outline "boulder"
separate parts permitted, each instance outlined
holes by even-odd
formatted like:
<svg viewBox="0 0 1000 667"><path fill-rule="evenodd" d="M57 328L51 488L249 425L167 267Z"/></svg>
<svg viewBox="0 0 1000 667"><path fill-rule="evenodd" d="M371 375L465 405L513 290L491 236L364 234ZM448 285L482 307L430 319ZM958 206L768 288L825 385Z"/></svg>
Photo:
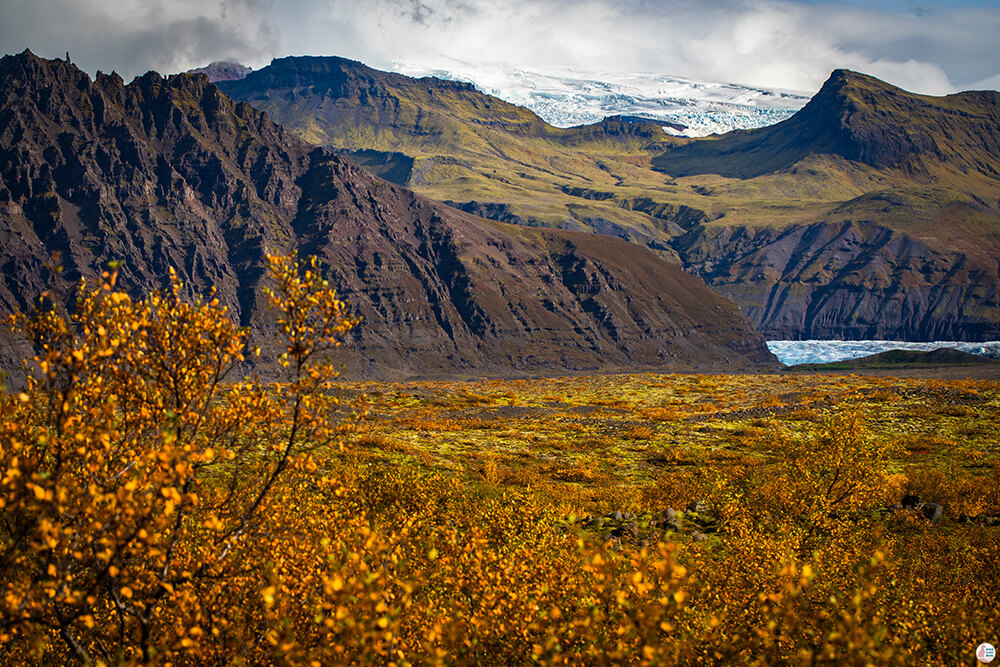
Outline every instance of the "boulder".
<svg viewBox="0 0 1000 667"><path fill-rule="evenodd" d="M699 499L693 500L687 505L687 512L692 513L702 514L706 513L708 509L707 505L704 500Z"/></svg>
<svg viewBox="0 0 1000 667"><path fill-rule="evenodd" d="M663 518L659 525L665 531L679 532L681 522L677 512L672 508L668 508L663 511Z"/></svg>
<svg viewBox="0 0 1000 667"><path fill-rule="evenodd" d="M937 503L924 503L920 509L921 514L933 524L939 524L943 516L943 507Z"/></svg>

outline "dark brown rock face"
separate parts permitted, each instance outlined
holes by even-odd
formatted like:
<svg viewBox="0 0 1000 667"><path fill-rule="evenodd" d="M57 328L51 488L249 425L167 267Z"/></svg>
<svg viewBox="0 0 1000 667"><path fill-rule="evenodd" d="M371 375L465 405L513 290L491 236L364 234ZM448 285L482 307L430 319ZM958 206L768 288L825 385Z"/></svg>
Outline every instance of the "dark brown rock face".
<svg viewBox="0 0 1000 667"><path fill-rule="evenodd" d="M817 223L780 229L736 227L696 228L678 239L675 246L688 269L700 274L714 290L743 305L744 312L770 339L988 340L1000 339L1000 288L995 265L976 261L964 253L935 251L925 244L879 225L848 223Z"/></svg>
<svg viewBox="0 0 1000 667"><path fill-rule="evenodd" d="M837 69L810 103L791 118L770 127L693 140L668 137L657 128L618 117L594 125L560 130L548 127L530 111L484 95L465 85L433 79L414 79L338 58L296 57L279 59L242 80L220 84L222 89L268 113L307 140L348 152L352 160L393 182L423 190L466 212L509 223L579 229L624 238L684 264L685 268L737 303L766 336L784 338L833 337L889 337L913 340L944 336L967 340L995 337L1000 329L1000 203L1000 93L983 91L936 97L910 93L861 73ZM609 174L632 174L613 186L574 160L572 168L557 167L575 151L577 161L598 146L605 147L597 164ZM674 178L689 177L686 183L652 181L607 156L625 154ZM566 209L549 207L559 197Z"/></svg>
<svg viewBox="0 0 1000 667"><path fill-rule="evenodd" d="M93 275L109 260L120 260L122 284L138 292L162 285L169 266L174 266L194 292L213 287L240 322L268 331L262 289L264 252L292 249L320 256L364 322L344 357L352 373L372 377L442 376L652 368L740 368L775 364L761 337L731 303L645 249L615 239L516 227L484 220L431 201L378 178L324 150L304 144L246 104L233 102L201 75L160 76L152 72L126 85L115 75L99 75L94 82L68 62L42 60L27 52L0 61L0 311L21 310L47 286L51 277L44 266L52 252L59 252L67 280ZM0 340L2 366L11 370L24 355L24 347L10 337Z"/></svg>
<svg viewBox="0 0 1000 667"><path fill-rule="evenodd" d="M809 199L811 182L836 181L848 192L863 178L875 179L846 201L830 202L830 209L813 217L787 222L777 213L757 226L725 224L727 220L701 221L671 241L686 269L702 277L710 287L734 300L765 335L771 338L842 338L991 340L1000 337L1000 92L970 91L938 98L913 94L862 74L838 69L816 96L792 118L770 127L674 146L652 160L657 167L675 176L710 174L746 179L744 183L777 183L794 215L797 198Z"/></svg>

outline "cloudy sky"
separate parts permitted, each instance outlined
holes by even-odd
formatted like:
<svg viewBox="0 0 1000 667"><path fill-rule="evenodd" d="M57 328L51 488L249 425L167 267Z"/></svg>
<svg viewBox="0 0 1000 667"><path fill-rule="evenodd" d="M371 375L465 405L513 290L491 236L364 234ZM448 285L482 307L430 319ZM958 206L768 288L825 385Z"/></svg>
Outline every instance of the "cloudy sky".
<svg viewBox="0 0 1000 667"><path fill-rule="evenodd" d="M44 57L62 57L68 50L74 62L90 73L115 70L127 79L151 69L170 74L225 58L258 67L282 55L341 55L383 68L398 60L435 66L447 58L473 63L503 63L525 68L573 66L590 70L648 72L814 92L834 68L848 68L869 73L911 90L933 94L980 88L1000 89L1000 0L954 0L947 2L904 0L842 0L838 2L765 0L0 0L0 45L5 54L29 49Z"/></svg>

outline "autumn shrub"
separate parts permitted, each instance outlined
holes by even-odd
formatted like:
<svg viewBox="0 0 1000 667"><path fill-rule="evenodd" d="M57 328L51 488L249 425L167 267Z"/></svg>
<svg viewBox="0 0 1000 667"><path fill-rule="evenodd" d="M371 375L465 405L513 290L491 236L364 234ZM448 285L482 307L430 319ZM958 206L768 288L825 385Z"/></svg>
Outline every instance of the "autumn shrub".
<svg viewBox="0 0 1000 667"><path fill-rule="evenodd" d="M772 433L770 459L749 459L720 475L713 496L722 522L737 534L777 528L794 532L800 541L799 548L804 553L813 548L816 537L834 530L846 520L861 521L857 510L885 503L890 446L868 434L860 411L852 406L826 416L816 433L810 437L792 436L779 432Z"/></svg>
<svg viewBox="0 0 1000 667"><path fill-rule="evenodd" d="M136 300L116 288L113 270L95 288L81 283L71 315L54 303L14 322L39 349L22 393L1 395L3 420L0 424L0 640L15 659L53 664L69 661L123 663L196 659L228 638L237 644L270 634L265 577L274 575L272 567L261 567L262 535L275 523L270 499L283 488L311 478L316 466L309 453L334 445L352 421L329 418L341 407L329 390L337 372L324 357L357 322L320 276L314 259L304 266L291 257L269 257L273 288L268 294L286 348L278 360L286 380L271 388L256 380L225 382L247 356L247 331L237 327L216 298L184 300L182 284L171 271L169 288Z"/></svg>

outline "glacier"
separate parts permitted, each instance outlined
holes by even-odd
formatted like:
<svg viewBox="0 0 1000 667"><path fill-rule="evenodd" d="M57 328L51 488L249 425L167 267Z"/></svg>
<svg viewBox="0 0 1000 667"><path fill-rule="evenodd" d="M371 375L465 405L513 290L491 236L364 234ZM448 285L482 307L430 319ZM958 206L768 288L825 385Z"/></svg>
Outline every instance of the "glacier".
<svg viewBox="0 0 1000 667"><path fill-rule="evenodd" d="M565 127L596 123L609 116L635 116L663 123L665 132L680 136L697 137L771 125L791 116L809 101L810 95L806 92L745 86L740 84L699 81L677 76L643 73L600 72L568 67L524 69L498 64L486 65L449 60L437 67L397 60L390 66L395 72L413 77L428 76L471 83L481 91L512 103L529 108L554 127Z"/></svg>
<svg viewBox="0 0 1000 667"><path fill-rule="evenodd" d="M922 351L929 351L941 348L952 348L969 353L1000 360L1000 341L977 342L979 343L952 341L917 342L872 340L771 340L766 343L771 352L785 365L792 365L810 363L826 363L864 357L895 349Z"/></svg>

